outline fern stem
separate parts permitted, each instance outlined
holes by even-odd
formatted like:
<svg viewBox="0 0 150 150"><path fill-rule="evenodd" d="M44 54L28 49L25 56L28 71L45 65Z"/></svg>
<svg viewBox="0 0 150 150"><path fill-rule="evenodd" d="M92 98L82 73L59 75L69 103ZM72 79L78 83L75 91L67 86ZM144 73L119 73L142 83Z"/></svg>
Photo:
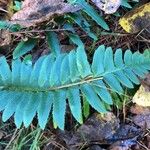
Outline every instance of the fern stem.
<svg viewBox="0 0 150 150"><path fill-rule="evenodd" d="M80 85L88 83L95 81L102 80L104 76L110 73L112 73L116 72L120 70L122 70L128 67L122 67L124 68L119 69L121 68L111 71L112 72L107 72L98 77L89 76L85 78L84 79L77 82L67 84L58 86L43 88L39 88L29 87L31 88L27 87L17 87L17 86L15 87L10 85L4 88L2 87L0 87L4 90L8 89L9 90L13 91L17 91L21 90L19 91L30 92L48 92L52 91L59 90L71 87Z"/></svg>
<svg viewBox="0 0 150 150"><path fill-rule="evenodd" d="M30 87L32 88L24 87L17 87L17 86L15 87L10 85L10 86L3 88L3 90L9 89L11 91L20 91L18 90L25 92L46 92L58 90L67 88L83 84L89 83L95 81L101 80L104 78L102 77L93 78L90 76L84 79L84 80L73 83L68 84L55 87L50 87L46 89L42 88L44 89L40 88L42 89L38 88L36 88Z"/></svg>
<svg viewBox="0 0 150 150"><path fill-rule="evenodd" d="M89 83L94 81L101 80L104 78L102 77L98 77L96 78L89 78L85 80L74 83L72 83L65 85L60 86L47 89L50 91L51 90L57 90L67 88L74 86L81 85L82 84Z"/></svg>

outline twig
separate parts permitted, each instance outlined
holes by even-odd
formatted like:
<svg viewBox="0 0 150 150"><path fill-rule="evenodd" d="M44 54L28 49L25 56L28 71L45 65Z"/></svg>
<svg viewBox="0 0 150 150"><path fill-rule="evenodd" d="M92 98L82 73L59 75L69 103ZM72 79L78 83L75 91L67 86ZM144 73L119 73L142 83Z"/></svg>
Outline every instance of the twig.
<svg viewBox="0 0 150 150"><path fill-rule="evenodd" d="M4 150L8 150L9 147L14 140L16 136L16 134L18 130L17 127L12 137L7 145Z"/></svg>
<svg viewBox="0 0 150 150"><path fill-rule="evenodd" d="M16 34L29 33L39 33L53 31L57 32L62 31L70 31L72 29L68 30L70 29L49 29L47 30L35 30L25 31L11 32L8 34Z"/></svg>
<svg viewBox="0 0 150 150"><path fill-rule="evenodd" d="M2 8L0 8L0 12L1 11L8 13L8 11Z"/></svg>

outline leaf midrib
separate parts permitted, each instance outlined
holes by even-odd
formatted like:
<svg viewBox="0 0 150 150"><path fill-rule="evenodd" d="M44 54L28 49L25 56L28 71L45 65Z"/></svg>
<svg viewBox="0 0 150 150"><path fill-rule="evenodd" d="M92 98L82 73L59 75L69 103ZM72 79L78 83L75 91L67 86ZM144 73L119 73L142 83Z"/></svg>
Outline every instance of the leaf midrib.
<svg viewBox="0 0 150 150"><path fill-rule="evenodd" d="M123 70L127 67L122 67L124 68L118 68L114 70L107 72L106 71L103 75L102 73L101 76L97 77L89 76L77 82L72 83L58 86L54 87L45 88L41 88L27 87L23 87L10 85L6 86L1 86L0 88L4 90L16 91L29 92L45 92L54 91L62 89L71 88L69 87L77 86L88 83L95 81L102 80L105 75L112 73L114 73L120 70Z"/></svg>
<svg viewBox="0 0 150 150"><path fill-rule="evenodd" d="M53 87L43 88L26 87L15 86L11 85L5 86L0 86L0 89L5 90L15 91L26 92L44 92L57 91L57 90L69 88L74 86L78 86L83 84L90 83L94 81L102 80L104 76L110 74L114 74L115 72L127 69L130 69L135 68L140 65L144 65L142 64L137 64L125 65L124 63L124 66L120 68L113 68L115 69L111 71L107 71L97 77L89 76L85 77L87 78L82 79L79 81L72 83L62 85Z"/></svg>

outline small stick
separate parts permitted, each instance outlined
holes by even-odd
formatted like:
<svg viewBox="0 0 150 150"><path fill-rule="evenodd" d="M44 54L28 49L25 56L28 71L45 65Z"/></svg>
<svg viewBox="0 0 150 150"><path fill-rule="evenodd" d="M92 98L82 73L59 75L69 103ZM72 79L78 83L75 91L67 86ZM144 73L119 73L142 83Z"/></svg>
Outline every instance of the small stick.
<svg viewBox="0 0 150 150"><path fill-rule="evenodd" d="M2 8L0 8L0 12L1 11L8 13L8 11Z"/></svg>

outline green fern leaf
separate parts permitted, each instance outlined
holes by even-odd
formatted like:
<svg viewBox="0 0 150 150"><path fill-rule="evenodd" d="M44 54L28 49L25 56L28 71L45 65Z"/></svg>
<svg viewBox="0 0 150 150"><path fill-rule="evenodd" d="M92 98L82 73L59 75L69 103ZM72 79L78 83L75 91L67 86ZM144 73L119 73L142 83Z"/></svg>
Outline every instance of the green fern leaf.
<svg viewBox="0 0 150 150"><path fill-rule="evenodd" d="M34 87L37 87L39 85L39 83L42 84L42 83L40 83L41 81L39 82L39 77L42 76L40 75L40 70L42 72L43 69L43 64L45 59L47 60L46 56L43 56L39 58L35 64L32 70L31 75L30 75L30 82L28 83ZM39 68L41 68L42 65L42 69L39 70ZM44 64L44 67L45 67L45 64Z"/></svg>
<svg viewBox="0 0 150 150"><path fill-rule="evenodd" d="M34 48L37 42L37 40L35 39L29 39L26 41L22 41L18 44L13 53L13 58L16 59L20 57L28 52Z"/></svg>
<svg viewBox="0 0 150 150"><path fill-rule="evenodd" d="M36 114L37 109L39 105L40 100L42 97L41 93L31 93L31 95L28 99L28 101L25 107L25 109L23 115L23 120L25 127L28 127L32 121L34 117Z"/></svg>
<svg viewBox="0 0 150 150"><path fill-rule="evenodd" d="M29 97L33 96L28 93L23 93L21 98L20 103L19 101L15 111L14 117L14 121L18 129L19 127L20 129L21 124L22 126L23 121L23 117L26 106L28 103L28 102L31 98Z"/></svg>
<svg viewBox="0 0 150 150"><path fill-rule="evenodd" d="M112 99L109 93L107 88L102 80L98 80L100 81L96 81L92 83L93 85L94 90L100 97L104 102L110 105L113 104Z"/></svg>
<svg viewBox="0 0 150 150"><path fill-rule="evenodd" d="M123 72L124 71L117 71L114 73L117 78L120 82L121 83L125 86L129 88L133 88L133 84L132 83L128 78Z"/></svg>
<svg viewBox="0 0 150 150"><path fill-rule="evenodd" d="M134 69L133 68L133 72L138 76L142 78L146 77L145 76L145 74L141 68L137 67Z"/></svg>
<svg viewBox="0 0 150 150"><path fill-rule="evenodd" d="M23 124L27 127L29 126L36 114L37 114L40 127L44 129L51 111L52 109L52 114L55 125L64 130L65 120L66 100L68 100L71 111L75 119L80 123L82 123L81 95L86 98L86 102L99 112L104 113L108 111L112 103L112 99L109 92L112 91L122 95L123 91L123 87L133 88L133 83L139 84L138 76L143 77L150 71L150 59L139 53L133 53L129 50L126 51L123 58L121 49L117 50L114 55L112 50L110 47L106 48L102 44L95 52L92 64L89 63L84 48L79 46L77 49L72 51L67 54L59 54L56 58L54 54L47 55L40 57L34 65L25 62L18 59L12 61L11 71L5 57L0 57L0 111L3 111L2 120L6 121L14 114L15 125L19 128ZM119 103L116 100L115 103Z"/></svg>
<svg viewBox="0 0 150 150"><path fill-rule="evenodd" d="M68 83L70 80L70 69L68 63L69 65L69 59L68 55L66 55L63 60L61 65L60 74L60 79L62 84Z"/></svg>
<svg viewBox="0 0 150 150"><path fill-rule="evenodd" d="M2 116L2 120L5 122L6 121L12 116L15 111L16 107L17 106L19 101L20 101L20 98L22 93L14 92L16 93L8 93L11 94L7 96L11 96L11 98L9 97L10 98L8 103L6 105Z"/></svg>
<svg viewBox="0 0 150 150"><path fill-rule="evenodd" d="M104 59L104 70L109 72L110 71L115 68L114 65L113 54L112 49L113 48L109 47L107 48L106 49Z"/></svg>
<svg viewBox="0 0 150 150"><path fill-rule="evenodd" d="M67 95L69 103L70 108L73 115L76 120L80 123L84 122L82 120L82 111L81 106L80 95L79 88L77 87L73 87L75 88L70 88L68 91L68 95Z"/></svg>
<svg viewBox="0 0 150 150"><path fill-rule="evenodd" d="M72 13L74 14L70 14L69 17L70 18L73 20L74 20L75 23L79 25L82 29L82 30L86 32L88 36L92 38L92 39L96 41L97 39L96 35L92 32L91 33L90 26L90 25L82 15L81 13Z"/></svg>
<svg viewBox="0 0 150 150"><path fill-rule="evenodd" d="M130 80L131 81L134 83L138 85L139 84L140 84L139 80L135 74L134 74L132 70L128 69L126 69L125 68L124 73Z"/></svg>
<svg viewBox="0 0 150 150"><path fill-rule="evenodd" d="M22 27L18 24L13 24L8 21L0 21L0 29L3 29L8 30L14 32L19 31Z"/></svg>
<svg viewBox="0 0 150 150"><path fill-rule="evenodd" d="M109 30L109 27L108 26L101 16L98 14L97 13L92 7L93 6L91 6L86 2L84 1L86 0L77 0L76 3L80 5L83 9L83 11L85 11L95 22L96 20L96 23L106 30Z"/></svg>
<svg viewBox="0 0 150 150"><path fill-rule="evenodd" d="M102 74L104 71L104 61L103 63L104 57L105 47L106 46L102 45L100 46L99 46L94 54L92 66L92 71L94 75L94 76L98 76Z"/></svg>
<svg viewBox="0 0 150 150"><path fill-rule="evenodd" d="M6 83L10 83L11 79L11 71L9 65L8 65L5 57L1 57L0 60L0 75L2 80L6 85Z"/></svg>
<svg viewBox="0 0 150 150"><path fill-rule="evenodd" d="M68 66L69 64L70 74L70 78L72 82L76 82L75 81L80 79L80 77L79 72L77 68L77 64L75 60L76 60L76 54L74 50L72 51L68 54L69 58L69 62Z"/></svg>
<svg viewBox="0 0 150 150"><path fill-rule="evenodd" d="M86 99L93 108L99 112L104 113L106 113L107 112L103 104L98 96L93 89L93 87L87 84L85 84L81 86L81 90L85 96L86 98Z"/></svg>
<svg viewBox="0 0 150 150"><path fill-rule="evenodd" d="M108 74L104 76L104 81L111 87L113 91L115 91L119 94L123 93L123 90L119 82L116 77L112 74Z"/></svg>
<svg viewBox="0 0 150 150"><path fill-rule="evenodd" d="M10 99L13 95L13 92L5 91L0 91L0 96L1 94L0 101L0 111L4 110L5 108L5 107L10 100Z"/></svg>
<svg viewBox="0 0 150 150"><path fill-rule="evenodd" d="M90 105L86 99L87 98L83 95L82 94L83 104L83 115L86 119L90 114Z"/></svg>
<svg viewBox="0 0 150 150"><path fill-rule="evenodd" d="M31 74L32 70L32 65L27 64L25 63L21 63L21 67L20 78L20 84L23 86L28 86L30 81L29 78Z"/></svg>
<svg viewBox="0 0 150 150"><path fill-rule="evenodd" d="M128 8L132 8L132 7L128 2L127 0L122 0L121 5Z"/></svg>
<svg viewBox="0 0 150 150"><path fill-rule="evenodd" d="M12 84L17 84L15 85L19 84L18 85L20 84L20 80L17 79L20 79L21 63L21 60L19 59L15 60L12 62Z"/></svg>
<svg viewBox="0 0 150 150"><path fill-rule="evenodd" d="M62 61L65 56L66 55L59 55L56 59L56 60L53 64L52 69L51 67L51 72L49 80L50 85L52 86L56 85L60 85L60 68Z"/></svg>
<svg viewBox="0 0 150 150"><path fill-rule="evenodd" d="M126 50L124 57L125 66L126 65L131 65L132 63L132 52L130 50Z"/></svg>
<svg viewBox="0 0 150 150"><path fill-rule="evenodd" d="M50 73L47 73L48 68L50 71L50 64L51 66L54 60L54 56L52 55L47 56L49 57L45 57L40 67L41 68L39 72L38 83L38 84L40 87L44 86L46 81L48 80L48 76L46 76ZM40 66L37 66L37 70L39 67Z"/></svg>
<svg viewBox="0 0 150 150"><path fill-rule="evenodd" d="M91 69L88 61L87 58L86 54L83 48L82 47L78 47L77 49L76 56L77 67L80 74L82 78L84 78L91 75Z"/></svg>
<svg viewBox="0 0 150 150"><path fill-rule="evenodd" d="M84 45L79 36L74 33L75 34L69 34L69 37L72 42L78 46L84 48Z"/></svg>
<svg viewBox="0 0 150 150"><path fill-rule="evenodd" d="M44 129L48 119L51 109L54 97L53 98L53 93L51 92L47 92L49 93L42 94L42 98L40 100L39 105L37 110L38 116L38 121L41 128Z"/></svg>
<svg viewBox="0 0 150 150"><path fill-rule="evenodd" d="M54 32L48 32L47 35L47 40L48 44L51 49L52 53L56 54L54 55L57 56L61 53L61 51L60 44L58 38L57 39L57 34Z"/></svg>
<svg viewBox="0 0 150 150"><path fill-rule="evenodd" d="M53 119L55 123L56 123L59 128L63 130L64 129L65 119L66 102L66 91L64 90L59 90L56 92L54 92L53 107Z"/></svg>
<svg viewBox="0 0 150 150"><path fill-rule="evenodd" d="M124 66L122 54L122 50L121 49L117 49L114 55L114 62L116 67L123 67Z"/></svg>

